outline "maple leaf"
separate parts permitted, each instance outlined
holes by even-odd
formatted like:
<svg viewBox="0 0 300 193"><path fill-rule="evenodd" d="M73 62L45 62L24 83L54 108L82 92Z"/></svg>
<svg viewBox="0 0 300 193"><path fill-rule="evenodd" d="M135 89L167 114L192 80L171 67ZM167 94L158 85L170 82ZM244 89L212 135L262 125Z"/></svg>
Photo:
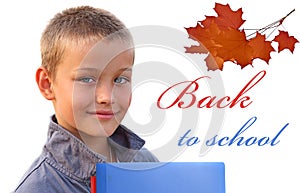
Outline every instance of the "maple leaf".
<svg viewBox="0 0 300 193"><path fill-rule="evenodd" d="M209 52L206 47L199 45L200 46L193 45L195 46L185 47L186 51L186 53L195 53L204 54Z"/></svg>
<svg viewBox="0 0 300 193"><path fill-rule="evenodd" d="M278 52L280 52L285 49L287 49L291 51L292 54L293 52L295 47L295 43L296 43L300 42L295 38L293 37L295 36L289 36L288 32L283 31L279 30L279 35L277 35L274 39L275 42L278 42Z"/></svg>
<svg viewBox="0 0 300 193"><path fill-rule="evenodd" d="M206 19L200 23L204 26L207 27L213 22L216 23L219 27L221 29L225 29L230 28L239 29L241 25L246 21L242 19L242 16L243 12L241 8L236 11L234 11L230 8L229 4L224 5L217 3L216 2L214 10L218 15L218 17L210 16L206 16Z"/></svg>
<svg viewBox="0 0 300 193"><path fill-rule="evenodd" d="M189 35L189 39L190 38L196 41L200 44L202 44L202 48L204 47L207 49L206 52L199 52L202 53L213 52L215 48L219 46L215 43L214 39L216 39L220 33L220 31L217 25L213 23L209 27L205 28L198 23L197 23L196 27L186 28L187 31Z"/></svg>
<svg viewBox="0 0 300 193"><path fill-rule="evenodd" d="M215 70L219 69L222 70L223 68L224 60L222 58L215 55L209 54L205 59L206 64L208 68L208 70Z"/></svg>
<svg viewBox="0 0 300 193"><path fill-rule="evenodd" d="M212 23L209 27L205 28L198 23L196 27L186 28L190 38L198 42L200 44L198 45L194 45L189 47L185 47L186 51L186 53L194 53L205 54L209 53L207 57L206 56L206 61L208 68L208 70L211 70L222 69L223 67L224 60L216 55L217 53L217 49L221 47L222 46L218 44L214 41L219 35L221 31L219 29L217 25L213 22Z"/></svg>
<svg viewBox="0 0 300 193"><path fill-rule="evenodd" d="M230 60L235 62L239 64L243 67L244 67L249 64L252 64L252 56L253 50L250 45L249 45L245 35L244 31L240 31L236 29L229 29L222 32L216 39L216 42L221 45L223 46L216 51L218 51L217 56L221 57L222 58L226 61Z"/></svg>
<svg viewBox="0 0 300 193"><path fill-rule="evenodd" d="M255 33L250 34L250 36L257 35L251 39L246 35L245 30L240 30L241 25L246 21L242 19L243 12L241 8L235 11L230 8L229 4L224 5L216 3L214 9L218 16L207 16L203 21L199 21L195 27L186 28L190 38L198 42L200 45L192 45L189 47L185 47L187 53L193 53L208 54L205 60L208 70L212 70L223 69L224 62L230 61L239 65L243 68L248 65L252 65L254 59L258 58L268 63L271 58L270 53L276 50L272 46L273 41L278 42L278 53L285 49L289 49L293 53L296 44L298 40L286 32L279 30L279 34L271 41L266 41L266 35L261 35L267 30L280 26L288 15L289 16L294 10L292 11L284 17L260 29L257 29Z"/></svg>
<svg viewBox="0 0 300 193"><path fill-rule="evenodd" d="M266 39L265 35L263 35L257 32L255 37L249 40L249 45L252 47L253 51L253 59L258 58L264 60L267 64L271 58L270 55L271 52L276 50L272 47L271 43L273 42L269 41L266 41Z"/></svg>

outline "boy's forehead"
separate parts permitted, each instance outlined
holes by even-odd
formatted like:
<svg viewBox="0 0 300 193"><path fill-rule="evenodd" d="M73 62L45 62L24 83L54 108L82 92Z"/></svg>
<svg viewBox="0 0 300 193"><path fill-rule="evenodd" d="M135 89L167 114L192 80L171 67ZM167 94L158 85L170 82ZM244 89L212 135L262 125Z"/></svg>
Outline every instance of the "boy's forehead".
<svg viewBox="0 0 300 193"><path fill-rule="evenodd" d="M98 67L104 67L107 65L112 61L121 56L122 56L123 59L128 59L129 61L133 60L134 52L134 50L133 45L125 41L118 40L114 40L112 41L100 41L94 44L90 45L88 49L85 50L85 54L80 64L80 67L83 68L93 67L97 66Z"/></svg>

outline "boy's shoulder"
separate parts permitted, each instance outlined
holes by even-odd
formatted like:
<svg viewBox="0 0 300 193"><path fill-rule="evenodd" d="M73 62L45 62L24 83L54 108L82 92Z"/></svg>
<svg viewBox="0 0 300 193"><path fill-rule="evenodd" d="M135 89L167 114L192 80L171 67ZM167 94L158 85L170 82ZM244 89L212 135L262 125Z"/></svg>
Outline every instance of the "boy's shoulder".
<svg viewBox="0 0 300 193"><path fill-rule="evenodd" d="M47 158L41 155L31 166L25 174L18 185L14 192L15 193L30 193L47 193L68 192L72 192L76 193L83 192L88 192L88 185L79 184L77 181L77 188L75 192L69 187L74 187L74 185L71 186L69 180L66 180L66 176L61 173L60 171L53 167Z"/></svg>
<svg viewBox="0 0 300 193"><path fill-rule="evenodd" d="M27 171L23 176L17 187L14 192L17 193L29 192L34 193L38 193L38 192L42 193L46 191L46 190L42 184L44 184L44 181L47 177L47 175L43 175L41 171L43 171L45 166L44 167L45 162L45 158L39 157L39 158L35 160Z"/></svg>

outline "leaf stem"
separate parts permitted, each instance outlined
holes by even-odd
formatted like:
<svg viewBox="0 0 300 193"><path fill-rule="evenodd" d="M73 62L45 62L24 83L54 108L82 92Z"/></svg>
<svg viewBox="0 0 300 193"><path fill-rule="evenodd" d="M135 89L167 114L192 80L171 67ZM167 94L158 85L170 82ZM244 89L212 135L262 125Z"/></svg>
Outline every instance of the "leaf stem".
<svg viewBox="0 0 300 193"><path fill-rule="evenodd" d="M294 9L291 11L290 11L287 15L276 21L262 28L258 29L243 29L246 30L254 30L256 31L246 36L247 37L249 37L255 35L257 32L262 33L263 33L268 30L272 28L276 28L267 36L269 37L275 30L275 29L281 25L282 25L283 21L291 14L296 10Z"/></svg>

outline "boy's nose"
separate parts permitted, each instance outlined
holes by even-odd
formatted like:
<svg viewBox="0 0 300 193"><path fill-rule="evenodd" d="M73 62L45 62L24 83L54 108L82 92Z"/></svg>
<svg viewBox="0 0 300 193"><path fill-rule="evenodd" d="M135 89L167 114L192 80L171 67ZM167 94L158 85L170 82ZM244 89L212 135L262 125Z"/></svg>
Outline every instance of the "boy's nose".
<svg viewBox="0 0 300 193"><path fill-rule="evenodd" d="M99 104L111 104L113 99L112 98L112 87L107 85L98 85L96 89L96 102Z"/></svg>

